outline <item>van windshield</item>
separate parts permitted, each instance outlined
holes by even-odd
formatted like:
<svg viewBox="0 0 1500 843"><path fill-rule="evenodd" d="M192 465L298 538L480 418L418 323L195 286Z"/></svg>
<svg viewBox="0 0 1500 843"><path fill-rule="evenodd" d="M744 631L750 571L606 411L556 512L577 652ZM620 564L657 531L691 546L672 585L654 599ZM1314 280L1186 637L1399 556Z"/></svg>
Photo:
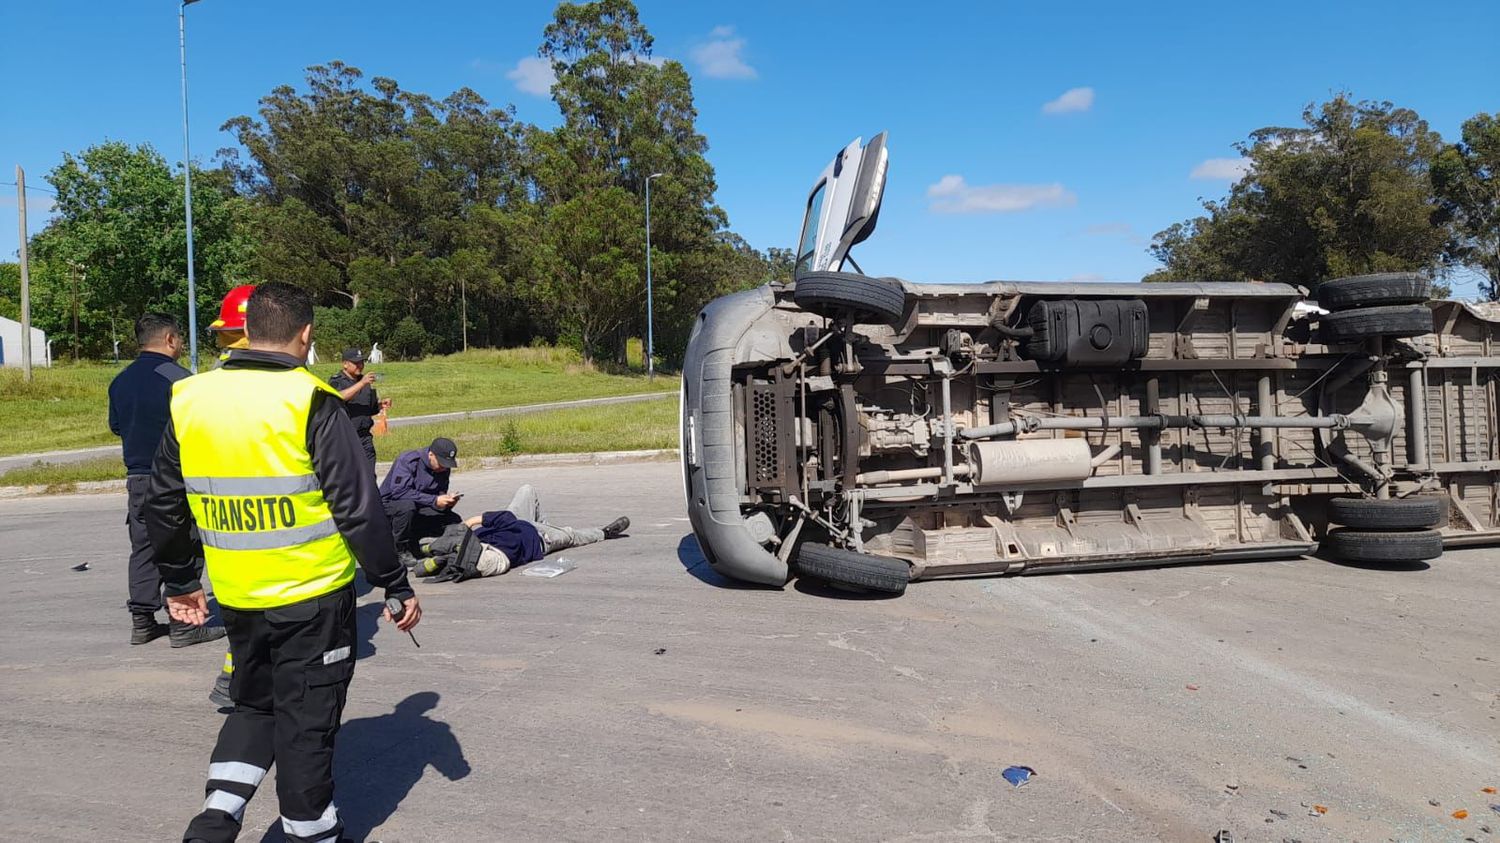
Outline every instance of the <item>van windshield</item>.
<svg viewBox="0 0 1500 843"><path fill-rule="evenodd" d="M827 181L820 183L810 198L799 245L797 259L794 269L794 278L801 275L810 268L816 252L821 209L825 196Z"/></svg>

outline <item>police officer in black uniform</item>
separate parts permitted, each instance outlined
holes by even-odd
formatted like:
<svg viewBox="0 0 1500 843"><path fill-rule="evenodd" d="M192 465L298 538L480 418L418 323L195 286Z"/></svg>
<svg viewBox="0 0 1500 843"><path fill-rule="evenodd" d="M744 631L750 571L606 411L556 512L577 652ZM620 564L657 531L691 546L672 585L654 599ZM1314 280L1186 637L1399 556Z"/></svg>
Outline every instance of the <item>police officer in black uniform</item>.
<svg viewBox="0 0 1500 843"><path fill-rule="evenodd" d="M397 627L407 631L421 619L421 608L400 565L372 474L337 392L302 367L311 341L313 310L309 294L288 284L259 284L247 304L248 349L234 350L221 368L174 383L170 418L154 461L145 515L172 619L200 626L209 614L192 556L191 525L199 526L207 572L226 626L235 668L230 689L236 708L225 720L212 755L204 807L187 828L184 841L233 841L239 832L245 807L274 762L283 834L292 843L339 840L344 826L333 800L333 752L353 668L356 642L354 568L357 561L369 583L402 603Z"/></svg>
<svg viewBox="0 0 1500 843"><path fill-rule="evenodd" d="M373 471L376 461L376 451L372 436L374 417L391 405L390 399L380 399L374 387L376 377L374 373L364 373L365 357L363 350L356 348L346 348L342 353L341 371L330 377L329 382L340 394L344 401L344 408L352 422Z"/></svg>

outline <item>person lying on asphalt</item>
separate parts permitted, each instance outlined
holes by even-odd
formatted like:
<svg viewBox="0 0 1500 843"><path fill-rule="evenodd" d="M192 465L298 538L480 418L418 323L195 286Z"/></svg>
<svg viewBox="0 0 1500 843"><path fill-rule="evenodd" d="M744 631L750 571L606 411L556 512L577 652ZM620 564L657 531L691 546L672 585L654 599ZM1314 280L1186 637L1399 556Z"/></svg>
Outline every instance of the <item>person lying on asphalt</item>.
<svg viewBox="0 0 1500 843"><path fill-rule="evenodd" d="M517 491L506 509L487 512L446 528L437 538L420 542L421 555L412 566L415 573L441 581L459 581L502 574L515 566L538 560L551 553L619 537L629 528L628 517L618 517L602 528L576 528L549 524L543 516L539 497L531 485L523 485Z"/></svg>

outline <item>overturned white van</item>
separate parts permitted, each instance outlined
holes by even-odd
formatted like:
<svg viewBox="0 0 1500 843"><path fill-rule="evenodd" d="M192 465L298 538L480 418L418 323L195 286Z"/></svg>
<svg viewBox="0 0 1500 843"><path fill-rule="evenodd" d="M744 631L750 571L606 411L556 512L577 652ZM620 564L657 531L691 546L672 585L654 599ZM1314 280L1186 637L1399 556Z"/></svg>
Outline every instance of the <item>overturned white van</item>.
<svg viewBox="0 0 1500 843"><path fill-rule="evenodd" d="M697 316L683 375L682 452L689 514L703 553L717 571L739 580L780 586L796 574L847 587L899 593L914 579L1292 557L1315 552L1357 564L1412 565L1441 556L1444 547L1500 542L1500 451L1496 435L1500 313L1482 306L1429 300L1430 282L1404 273L1326 281L1313 308L1300 286L1247 283L1096 284L1019 282L921 284L840 271L877 223L888 157L884 134L844 148L824 171L809 196L794 281L716 299Z"/></svg>

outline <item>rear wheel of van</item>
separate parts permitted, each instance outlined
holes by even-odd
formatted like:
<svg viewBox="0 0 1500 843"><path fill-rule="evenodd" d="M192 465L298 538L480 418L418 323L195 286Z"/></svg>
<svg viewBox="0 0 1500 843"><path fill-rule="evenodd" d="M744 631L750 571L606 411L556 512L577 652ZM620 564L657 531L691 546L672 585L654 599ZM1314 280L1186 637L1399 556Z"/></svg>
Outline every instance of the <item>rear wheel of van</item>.
<svg viewBox="0 0 1500 843"><path fill-rule="evenodd" d="M1383 500L1352 497L1336 498L1330 501L1329 521L1355 530L1373 531L1419 530L1441 526L1446 519L1446 499L1436 496L1413 496L1408 498Z"/></svg>
<svg viewBox="0 0 1500 843"><path fill-rule="evenodd" d="M1433 312L1424 305L1389 305L1340 311L1323 316L1320 320L1320 330L1326 342L1351 342L1377 337L1391 337L1395 338L1419 336L1433 331Z"/></svg>
<svg viewBox="0 0 1500 843"><path fill-rule="evenodd" d="M1442 554L1442 536L1437 530L1417 530L1404 532L1362 531L1341 528L1332 530L1321 544L1321 549L1331 557L1345 561L1377 563L1409 563L1435 559Z"/></svg>
<svg viewBox="0 0 1500 843"><path fill-rule="evenodd" d="M910 578L910 566L903 560L854 552L817 544L805 544L798 550L797 567L798 575L824 580L832 584L897 595L904 593Z"/></svg>
<svg viewBox="0 0 1500 843"><path fill-rule="evenodd" d="M896 325L905 314L906 302L905 291L899 282L849 273L819 272L800 276L795 280L794 299L803 310L833 319L846 318L857 324Z"/></svg>
<svg viewBox="0 0 1500 843"><path fill-rule="evenodd" d="M1320 305L1332 312L1367 307L1422 304L1431 298L1432 290L1431 282L1414 273L1384 273L1334 279L1322 283L1317 290L1317 298Z"/></svg>

